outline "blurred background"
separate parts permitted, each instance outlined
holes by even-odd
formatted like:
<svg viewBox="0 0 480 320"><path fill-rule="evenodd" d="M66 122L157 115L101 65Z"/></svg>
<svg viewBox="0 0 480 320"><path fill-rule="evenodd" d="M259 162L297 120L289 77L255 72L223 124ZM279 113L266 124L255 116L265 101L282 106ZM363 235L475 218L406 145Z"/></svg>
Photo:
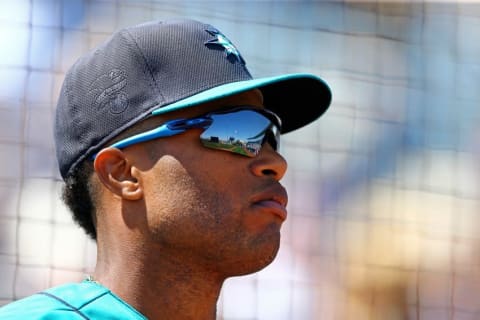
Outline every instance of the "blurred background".
<svg viewBox="0 0 480 320"><path fill-rule="evenodd" d="M228 280L218 303L218 319L354 319L471 320L480 318L479 168L480 72L480 3L462 2L240 1L0 0L0 305L65 282L82 280L95 265L95 246L71 220L69 213L59 200L61 183L54 154L52 127L56 101L65 72L77 57L102 41L117 29L150 20L183 17L197 19L215 25L237 45L254 77L293 72L309 72L321 75L333 90L333 106L320 121L284 137L282 151L289 161L289 171L283 181L290 193L289 218L283 228L282 247L274 263L259 273Z"/></svg>

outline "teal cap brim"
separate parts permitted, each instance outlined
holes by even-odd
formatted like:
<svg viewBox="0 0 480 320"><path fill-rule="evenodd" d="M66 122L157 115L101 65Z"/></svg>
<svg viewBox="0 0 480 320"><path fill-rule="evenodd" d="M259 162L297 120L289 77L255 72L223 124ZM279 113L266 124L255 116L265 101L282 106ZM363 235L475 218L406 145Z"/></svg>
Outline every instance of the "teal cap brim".
<svg viewBox="0 0 480 320"><path fill-rule="evenodd" d="M168 105L163 106L153 111L152 115L158 115L194 106L214 100L226 97L257 88L262 91L264 99L264 104L266 108L276 113L282 119L282 133L286 133L299 128L313 121L322 115L331 103L331 91L327 84L320 78L311 74L296 73L272 77L261 78L228 83L203 91L191 96Z"/></svg>

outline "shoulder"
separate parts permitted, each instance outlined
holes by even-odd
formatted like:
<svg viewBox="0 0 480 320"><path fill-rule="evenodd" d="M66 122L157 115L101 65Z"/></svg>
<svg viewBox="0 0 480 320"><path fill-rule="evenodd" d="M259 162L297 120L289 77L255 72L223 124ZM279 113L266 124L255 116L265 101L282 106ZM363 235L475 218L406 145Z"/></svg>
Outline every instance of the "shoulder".
<svg viewBox="0 0 480 320"><path fill-rule="evenodd" d="M76 309L72 306L67 306L73 303L75 304L82 300L86 301L85 296L89 299L88 292L81 284L67 284L50 289L16 301L0 308L0 318L3 319L82 319L81 315L74 311ZM71 297L75 297L72 302ZM54 314L59 314L56 318ZM64 302L69 299L68 303Z"/></svg>
<svg viewBox="0 0 480 320"><path fill-rule="evenodd" d="M67 320L74 319L84 320L95 319L147 319L112 293L109 289L91 282L83 282L81 283L67 284L49 289L31 296L14 302L0 308L0 319L22 319L47 320L63 319Z"/></svg>

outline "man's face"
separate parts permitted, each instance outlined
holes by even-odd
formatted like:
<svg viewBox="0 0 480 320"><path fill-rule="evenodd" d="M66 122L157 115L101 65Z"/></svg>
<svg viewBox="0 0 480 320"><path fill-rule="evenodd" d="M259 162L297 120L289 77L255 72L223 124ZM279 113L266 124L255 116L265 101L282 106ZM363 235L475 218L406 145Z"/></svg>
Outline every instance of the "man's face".
<svg viewBox="0 0 480 320"><path fill-rule="evenodd" d="M279 183L286 170L286 161L266 143L257 157L251 158L228 152L205 148L199 140L201 129L193 129L176 136L158 139L125 149L143 172L142 177L148 235L149 241L160 248L161 254L177 255L203 265L225 277L254 272L269 264L274 258L279 248L280 228L286 216L286 193ZM257 89L197 107L146 120L156 125L171 119L193 117L220 108L246 105L263 108L261 94Z"/></svg>

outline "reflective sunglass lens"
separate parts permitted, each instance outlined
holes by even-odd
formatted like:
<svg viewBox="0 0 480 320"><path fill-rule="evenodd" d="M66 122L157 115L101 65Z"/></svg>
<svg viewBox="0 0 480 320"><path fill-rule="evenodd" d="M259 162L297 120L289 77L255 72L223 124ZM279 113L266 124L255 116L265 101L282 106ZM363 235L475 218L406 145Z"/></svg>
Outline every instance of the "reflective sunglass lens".
<svg viewBox="0 0 480 320"><path fill-rule="evenodd" d="M279 135L277 135L278 130L268 118L258 112L251 110L246 109L223 114L211 114L212 124L201 134L200 138L204 146L215 149L223 150L239 154L250 157L255 157L259 152L264 142L269 142L276 151L277 148Z"/></svg>

